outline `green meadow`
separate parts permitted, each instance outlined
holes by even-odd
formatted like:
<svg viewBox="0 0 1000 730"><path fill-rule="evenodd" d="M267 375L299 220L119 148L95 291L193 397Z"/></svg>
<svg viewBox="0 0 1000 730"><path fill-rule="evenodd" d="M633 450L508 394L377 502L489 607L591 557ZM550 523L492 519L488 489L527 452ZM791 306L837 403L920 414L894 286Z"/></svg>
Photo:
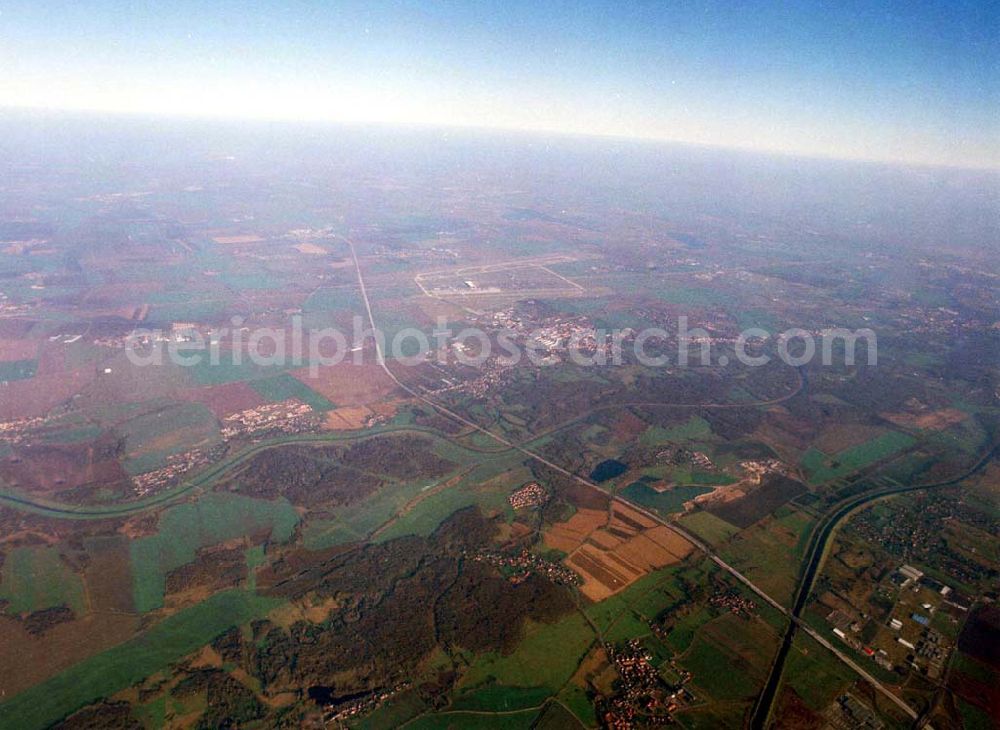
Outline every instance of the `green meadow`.
<svg viewBox="0 0 1000 730"><path fill-rule="evenodd" d="M6 612L13 614L36 611L61 605L67 605L79 614L83 608L83 586L80 577L61 559L57 548L46 546L26 546L14 548L6 556L0 576L0 598L8 601Z"/></svg>
<svg viewBox="0 0 1000 730"><path fill-rule="evenodd" d="M216 594L200 604L168 617L137 637L88 659L0 704L0 718L3 726L23 730L46 727L87 704L125 688L160 670L209 642L230 627L260 617L281 604L281 600L256 596L248 592L235 590Z"/></svg>
<svg viewBox="0 0 1000 730"><path fill-rule="evenodd" d="M0 382L32 378L36 374L37 360L33 359L23 360L5 362L0 362Z"/></svg>
<svg viewBox="0 0 1000 730"><path fill-rule="evenodd" d="M130 545L131 561L134 580L134 598L136 609L142 613L162 606L166 574L172 570L194 560L199 549L231 539L268 530L273 541L282 542L289 539L298 521L298 515L293 506L285 500L265 501L230 493L211 493L191 502L185 502L162 512L156 534L134 540Z"/></svg>
<svg viewBox="0 0 1000 730"><path fill-rule="evenodd" d="M810 448L801 458L800 463L808 474L808 481L812 484L821 484L834 479L845 476L869 465L887 458L914 445L916 440L907 434L895 431L889 431L869 441L839 452L833 456L829 456L814 448Z"/></svg>
<svg viewBox="0 0 1000 730"><path fill-rule="evenodd" d="M335 406L329 400L306 385L296 378L286 373L284 373L250 381L251 387L267 400L273 402L279 402L294 398L307 404L315 410L320 411L329 410Z"/></svg>
<svg viewBox="0 0 1000 730"><path fill-rule="evenodd" d="M583 617L574 613L552 624L527 624L523 639L514 652L508 655L489 653L476 657L463 678L462 685L467 691L459 696L483 709L495 711L517 709L515 702L519 702L521 707L537 705L541 696L556 694L573 674L595 638L593 631ZM512 688L503 692L498 687Z"/></svg>

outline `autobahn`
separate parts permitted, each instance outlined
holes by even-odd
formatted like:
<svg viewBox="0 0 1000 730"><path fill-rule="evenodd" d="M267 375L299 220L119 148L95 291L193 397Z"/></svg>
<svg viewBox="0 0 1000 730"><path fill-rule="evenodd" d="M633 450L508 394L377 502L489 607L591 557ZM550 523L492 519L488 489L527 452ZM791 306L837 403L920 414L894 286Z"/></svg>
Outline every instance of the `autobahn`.
<svg viewBox="0 0 1000 730"><path fill-rule="evenodd" d="M798 613L789 611L726 561L692 533L674 522L666 520L647 509L617 495L617 500L680 535L708 557L719 567L789 618L789 627L779 652L779 661L775 661L775 666L783 663L796 628L801 624ZM388 367L377 336L375 340L376 357L379 364L386 373L402 390L446 416L526 456L583 485L607 495L601 487L592 481L568 470L535 452L511 441L468 419L403 383ZM913 719L917 719L917 713L898 697L844 653L840 651L810 627L803 625L802 629L869 682L876 689L896 704ZM378 331L374 318L361 267L353 242L346 237L342 238L350 249L370 326L373 333ZM796 602L799 613L805 599L797 595ZM800 379L799 388L804 384Z"/></svg>
<svg viewBox="0 0 1000 730"><path fill-rule="evenodd" d="M687 540L719 567L789 619L789 624L771 670L768 681L755 706L751 718L752 728L763 728L767 724L780 683L785 661L798 628L829 650L914 720L918 720L918 714L900 698L814 629L802 622L800 616L822 564L827 544L840 522L858 508L872 501L901 493L955 484L981 469L992 457L1000 444L994 444L973 467L957 477L931 484L890 487L851 498L834 507L828 516L821 518L811 537L804 570L791 610L780 604L684 527L620 496L615 499L671 530ZM356 437L338 436L296 435L257 445L214 466L191 481L149 500L119 508L92 508L51 505L22 498L16 495L0 493L0 502L58 517L77 518L103 518L121 516L160 506L206 484L259 451L288 443L314 441L349 440ZM555 463L522 444L518 444L466 418L401 381L388 366L377 337L375 340L376 357L380 367L401 390L449 418L486 436L507 449L514 450L580 484L606 495L606 491L594 482ZM361 294L372 331L377 330L360 263L352 242L344 238L351 252ZM421 431L433 433L431 429L411 426L385 428L378 433L393 431ZM699 408L698 404L643 403L650 406L672 405L688 408ZM801 378L795 392L771 402L779 402L798 393L805 383ZM726 407L730 404L709 404L710 407Z"/></svg>
<svg viewBox="0 0 1000 730"><path fill-rule="evenodd" d="M1000 443L994 443L973 466L961 474L940 482L889 487L849 498L834 507L832 512L822 519L813 532L803 572L790 614L791 619L774 662L767 682L755 705L751 718L751 729L760 730L766 728L773 709L787 657L792 645L796 631L800 627L816 640L823 638L816 631L801 621L801 615L825 558L827 545L840 523L859 508L871 502L904 493L954 485L981 470L996 453ZM896 694L890 693L893 700L913 720L918 720L918 713L903 702ZM883 686L873 678L869 679L866 672L859 672L878 689ZM823 639L821 643L832 649L828 641Z"/></svg>

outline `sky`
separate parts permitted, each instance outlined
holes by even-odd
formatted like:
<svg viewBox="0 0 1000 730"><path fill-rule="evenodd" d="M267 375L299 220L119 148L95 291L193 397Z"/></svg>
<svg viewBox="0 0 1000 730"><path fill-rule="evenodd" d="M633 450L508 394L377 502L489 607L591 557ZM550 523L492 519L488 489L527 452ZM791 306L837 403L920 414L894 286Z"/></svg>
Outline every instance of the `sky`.
<svg viewBox="0 0 1000 730"><path fill-rule="evenodd" d="M519 2L335 2L276 1L71 2L0 0L0 106L212 117L485 127L670 140L813 156L1000 168L1000 3L985 1L825 2L585 2Z"/></svg>

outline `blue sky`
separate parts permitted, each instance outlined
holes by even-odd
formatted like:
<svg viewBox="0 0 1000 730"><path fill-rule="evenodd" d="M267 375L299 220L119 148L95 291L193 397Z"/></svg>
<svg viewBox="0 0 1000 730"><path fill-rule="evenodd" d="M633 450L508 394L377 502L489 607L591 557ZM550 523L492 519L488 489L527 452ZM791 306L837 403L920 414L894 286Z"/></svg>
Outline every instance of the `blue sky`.
<svg viewBox="0 0 1000 730"><path fill-rule="evenodd" d="M207 116L484 126L663 139L825 156L1000 167L1000 8L992 2L679 2L255 2L0 2L0 106L82 109Z"/></svg>

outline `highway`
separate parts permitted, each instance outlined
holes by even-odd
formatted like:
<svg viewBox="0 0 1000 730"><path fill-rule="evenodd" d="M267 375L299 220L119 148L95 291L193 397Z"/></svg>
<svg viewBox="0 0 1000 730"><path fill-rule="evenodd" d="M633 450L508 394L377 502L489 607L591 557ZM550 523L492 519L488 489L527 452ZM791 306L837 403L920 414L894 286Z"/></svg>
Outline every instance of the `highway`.
<svg viewBox="0 0 1000 730"><path fill-rule="evenodd" d="M968 471L947 480L931 483L892 487L849 498L835 507L833 512L821 520L813 532L804 571L797 591L790 616L791 620L773 664L768 681L755 706L750 725L755 730L762 730L767 727L780 684L785 662L798 627L832 651L902 708L911 719L918 720L918 714L897 696L889 692L841 652L834 648L812 628L801 622L800 617L824 561L827 545L841 522L859 508L871 502L898 494L953 485L967 478L984 467L1000 447L1000 443L995 443Z"/></svg>
<svg viewBox="0 0 1000 730"><path fill-rule="evenodd" d="M707 545L694 535L674 522L665 520L658 515L637 504L618 496L617 500L673 531L690 542L723 570L750 589L763 600L789 618L789 627L774 666L779 669L778 676L796 627L801 625L802 629L861 676L880 692L896 704L914 720L918 714L902 700L845 654L835 647L817 632L800 622L799 614L809 591L801 592L796 599L797 611L790 612L749 579L726 562ZM526 456L587 487L599 491L603 496L608 494L594 482L568 470L535 452L513 442L475 423L401 382L388 366L377 337L375 344L377 361L390 378L405 392L443 414ZM362 271L353 242L345 237L345 241L350 249L370 326L373 332L377 330Z"/></svg>
<svg viewBox="0 0 1000 730"><path fill-rule="evenodd" d="M900 493L953 485L983 468L997 451L1000 443L993 445L973 467L957 477L930 484L891 487L851 498L835 506L832 512L820 519L811 536L805 567L790 611L723 559L699 538L680 525L620 496L615 499L681 536L723 570L789 619L789 623L766 684L754 707L751 719L751 728L765 728L772 712L785 662L797 630L801 630L827 649L901 709L907 716L916 721L919 714L851 658L800 618L824 559L826 548L840 523L858 508L870 502ZM289 443L351 440L396 431L420 431L441 437L430 429L411 425L384 428L363 436L298 434L255 445L216 465L174 489L123 507L87 508L36 502L14 495L0 493L0 502L56 517L94 519L118 517L160 506L202 486L260 451ZM466 418L401 381L389 367L379 340L375 338L376 359L382 370L404 392L449 418L487 437L507 449L516 451L574 481L607 496L607 492L594 482L559 465L521 444L516 443ZM350 250L371 331L378 331L362 270L353 242L343 237ZM683 404L641 403L646 406L713 407L733 407L733 404ZM798 393L805 384L800 371L800 381L794 392L769 402L781 402ZM483 449L484 453L503 453ZM568 424L560 424L553 432Z"/></svg>

